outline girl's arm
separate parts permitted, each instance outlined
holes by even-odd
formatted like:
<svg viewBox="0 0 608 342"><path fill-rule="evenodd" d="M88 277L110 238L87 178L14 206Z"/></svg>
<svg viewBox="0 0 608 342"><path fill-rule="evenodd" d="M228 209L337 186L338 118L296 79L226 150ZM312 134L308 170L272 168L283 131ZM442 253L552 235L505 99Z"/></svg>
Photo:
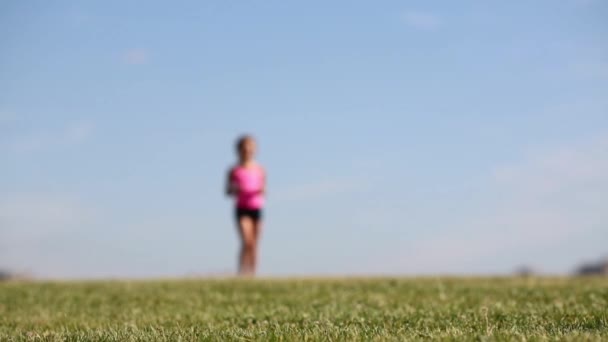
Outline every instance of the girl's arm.
<svg viewBox="0 0 608 342"><path fill-rule="evenodd" d="M266 172L264 168L262 168L262 186L260 190L260 193L264 195L266 194Z"/></svg>
<svg viewBox="0 0 608 342"><path fill-rule="evenodd" d="M233 169L231 169L227 172L225 192L227 196L232 196L237 195L238 191L236 184L233 181L232 177L233 173Z"/></svg>

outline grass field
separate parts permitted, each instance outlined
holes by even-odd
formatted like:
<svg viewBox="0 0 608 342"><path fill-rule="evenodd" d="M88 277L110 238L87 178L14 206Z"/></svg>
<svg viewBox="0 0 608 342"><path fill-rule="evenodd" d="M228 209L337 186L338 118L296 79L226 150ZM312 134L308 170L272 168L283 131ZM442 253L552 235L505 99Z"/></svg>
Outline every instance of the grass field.
<svg viewBox="0 0 608 342"><path fill-rule="evenodd" d="M608 340L608 278L552 279L525 278L469 279L450 278L444 279L425 278L421 279L392 279L194 280L75 282L12 282L0 284L0 340L121 340L145 341L154 340L395 340L440 339L475 340Z"/></svg>

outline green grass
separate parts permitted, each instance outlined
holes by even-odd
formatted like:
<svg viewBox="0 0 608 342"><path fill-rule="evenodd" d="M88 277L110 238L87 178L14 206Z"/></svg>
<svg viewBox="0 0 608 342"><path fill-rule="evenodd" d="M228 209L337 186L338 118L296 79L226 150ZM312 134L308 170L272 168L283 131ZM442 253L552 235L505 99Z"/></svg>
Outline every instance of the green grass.
<svg viewBox="0 0 608 342"><path fill-rule="evenodd" d="M136 341L165 340L420 340L424 339L469 340L608 340L608 278L550 279L526 278L480 279L426 279L311 279L289 280L198 280L6 283L0 285L0 340L70 340Z"/></svg>

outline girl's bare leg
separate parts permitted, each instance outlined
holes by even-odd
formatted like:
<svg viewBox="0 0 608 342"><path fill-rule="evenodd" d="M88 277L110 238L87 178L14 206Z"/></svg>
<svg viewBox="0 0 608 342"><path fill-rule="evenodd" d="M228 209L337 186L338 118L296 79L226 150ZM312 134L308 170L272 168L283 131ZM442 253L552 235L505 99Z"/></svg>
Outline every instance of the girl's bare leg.
<svg viewBox="0 0 608 342"><path fill-rule="evenodd" d="M252 252L251 267L252 273L256 274L255 273L257 269L258 259L258 246L262 230L262 220L258 220L253 222L253 240L254 240Z"/></svg>
<svg viewBox="0 0 608 342"><path fill-rule="evenodd" d="M239 275L249 275L253 272L254 256L254 251L256 246L255 235L255 223L250 217L244 216L239 219L238 226L241 239L241 248L239 258Z"/></svg>

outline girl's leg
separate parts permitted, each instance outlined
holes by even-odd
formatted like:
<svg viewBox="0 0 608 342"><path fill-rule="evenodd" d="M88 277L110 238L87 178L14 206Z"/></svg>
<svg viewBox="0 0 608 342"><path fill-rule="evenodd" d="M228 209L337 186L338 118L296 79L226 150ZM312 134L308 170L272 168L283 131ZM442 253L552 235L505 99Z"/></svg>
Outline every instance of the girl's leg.
<svg viewBox="0 0 608 342"><path fill-rule="evenodd" d="M262 230L262 221L263 220L260 219L253 221L253 238L254 242L253 246L251 264L253 274L254 273L255 273L257 269L258 257L258 246Z"/></svg>
<svg viewBox="0 0 608 342"><path fill-rule="evenodd" d="M255 247L255 226L254 222L251 217L243 216L238 220L240 238L241 236L241 248L239 258L239 274L243 275L247 275L252 272L253 256L253 251Z"/></svg>

